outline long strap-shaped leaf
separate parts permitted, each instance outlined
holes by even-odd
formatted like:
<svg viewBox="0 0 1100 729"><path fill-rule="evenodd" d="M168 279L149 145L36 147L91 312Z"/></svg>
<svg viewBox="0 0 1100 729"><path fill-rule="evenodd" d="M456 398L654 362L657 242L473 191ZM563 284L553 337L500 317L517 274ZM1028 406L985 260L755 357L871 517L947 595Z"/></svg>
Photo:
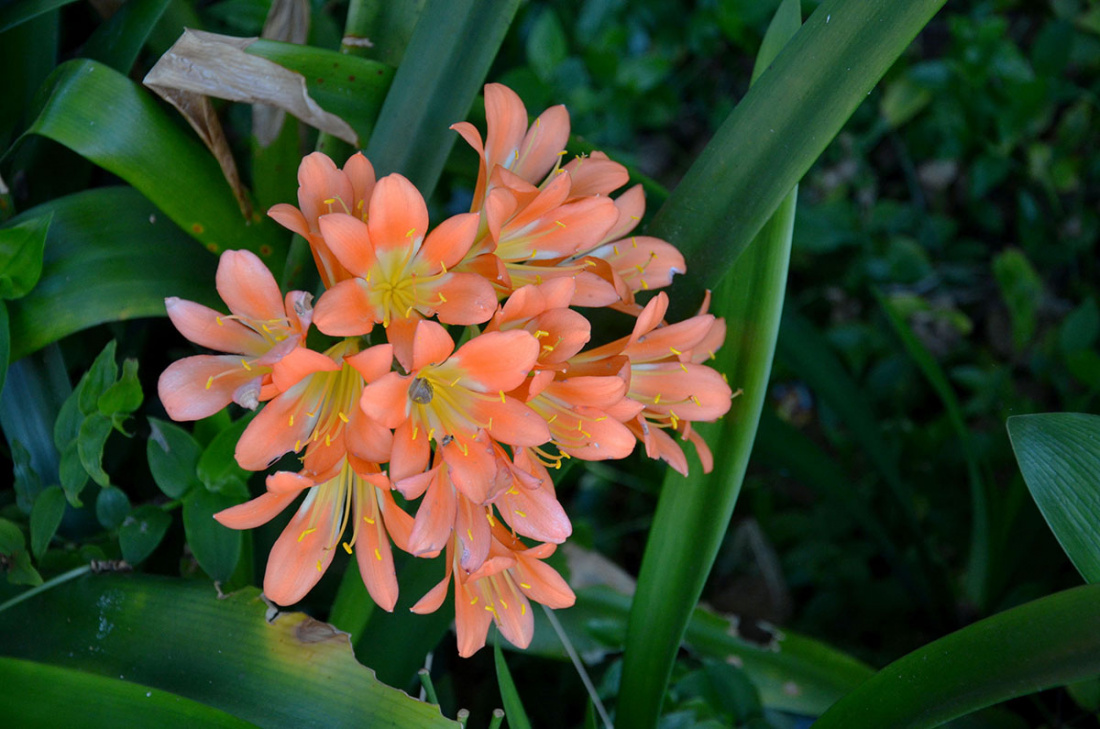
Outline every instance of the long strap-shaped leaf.
<svg viewBox="0 0 1100 729"><path fill-rule="evenodd" d="M220 598L210 584L146 575L87 575L44 591L0 613L0 654L99 676L117 678L178 695L261 726L453 727L458 725L443 718L437 707L418 702L402 692L384 685L354 660L346 635L301 613L277 613L266 605L254 587ZM94 694L71 697L75 703L95 702ZM25 726L17 717L5 716L12 726ZM0 705L4 705L4 686L0 685Z"/></svg>
<svg viewBox="0 0 1100 729"><path fill-rule="evenodd" d="M77 331L101 323L138 317L165 316L164 297L173 295L218 306L213 290L215 259L198 251L193 241L132 187L112 187L90 190L51 201L24 213L27 218L52 213L53 219L47 236L42 277L28 295L10 305L13 361Z"/></svg>
<svg viewBox="0 0 1100 729"><path fill-rule="evenodd" d="M904 49L943 4L945 0L826 0L811 16L765 74L746 94L655 218L649 231L674 242L687 256L690 275L682 277L673 287L673 311L682 313L697 306L702 290L714 287L853 112Z"/></svg>
<svg viewBox="0 0 1100 729"><path fill-rule="evenodd" d="M383 106L366 152L379 175L399 172L409 178L426 197L433 190L457 135L448 129L450 124L463 120L482 85L519 5L519 0L495 0L488 2L473 0L429 0L422 12Z"/></svg>
<svg viewBox="0 0 1100 729"><path fill-rule="evenodd" d="M665 480L643 559L637 590L629 619L617 724L624 728L655 726L679 645L723 537L738 496L752 446L770 372L783 304L797 191L788 189L786 198L743 257L739 259L715 295L715 310L727 319L727 339L717 363L734 388L743 388L745 394L735 400L722 425L699 428L710 443L718 443L714 472L709 478L696 463L687 479L669 471ZM784 0L767 32L757 65L759 73L799 28L801 17L798 0ZM670 201L668 206L684 205Z"/></svg>
<svg viewBox="0 0 1100 729"><path fill-rule="evenodd" d="M937 726L952 719L1004 700L1100 675L1100 585L1091 585L1060 592L980 621L936 641L890 664L826 712L814 725L815 729L912 729Z"/></svg>
<svg viewBox="0 0 1100 729"><path fill-rule="evenodd" d="M144 89L110 67L94 61L78 59L60 65L48 80L49 98L27 133L47 136L130 183L178 225L215 253L232 248L246 248L258 254L270 266L275 260L281 264L285 256L285 236L263 218L244 220L216 162L196 138L177 125Z"/></svg>

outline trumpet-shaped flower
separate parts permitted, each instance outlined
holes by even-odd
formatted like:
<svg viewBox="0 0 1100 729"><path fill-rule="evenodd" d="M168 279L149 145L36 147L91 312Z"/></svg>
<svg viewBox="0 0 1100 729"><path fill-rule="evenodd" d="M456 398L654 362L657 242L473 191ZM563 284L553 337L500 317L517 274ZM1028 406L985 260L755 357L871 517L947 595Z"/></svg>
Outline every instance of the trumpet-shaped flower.
<svg viewBox="0 0 1100 729"><path fill-rule="evenodd" d="M390 546L390 535L401 548L406 543L412 519L396 505L390 492L389 481L376 465L344 457L327 479L313 478L307 473L277 472L267 478L267 491L255 499L215 514L215 518L225 526L236 529L254 528L272 519L305 490L306 496L270 553L264 579L264 594L276 604L289 605L302 599L320 579L340 546L350 554L354 551L361 576L373 600L385 610L392 611L399 593Z"/></svg>
<svg viewBox="0 0 1100 729"><path fill-rule="evenodd" d="M539 445L551 437L545 421L521 402L504 394L520 386L534 366L539 350L538 341L526 331L490 332L474 338L455 351L453 341L440 324L430 321L421 321L417 327L410 352L396 354L409 375L390 372L373 381L362 391L361 407L370 419L395 430L390 466L391 478L396 482L424 471L429 463L433 442L450 468L450 476L458 488L476 504L488 501L498 466L491 444L493 440L517 446Z"/></svg>
<svg viewBox="0 0 1100 729"><path fill-rule="evenodd" d="M323 354L301 348L276 374L275 383L280 391L248 425L238 442L235 455L240 467L251 470L262 470L287 452L305 450L304 467L319 478L328 476L347 453L366 462L382 463L389 459L392 436L388 430L369 419L357 405L365 384L364 378L373 379L389 371L393 361L392 346L386 343L359 352L359 340L353 338L340 341Z"/></svg>
<svg viewBox="0 0 1100 729"><path fill-rule="evenodd" d="M274 205L267 214L288 229L304 237L308 241L318 270L326 288L351 276L333 253L321 233L319 222L321 216L335 212L344 212L363 220L367 218L370 199L376 182L374 168L363 154L357 153L350 157L342 170L337 169L333 161L323 153L315 152L303 158L298 173L299 188L298 192L299 208L283 203Z"/></svg>
<svg viewBox="0 0 1100 729"><path fill-rule="evenodd" d="M470 657L484 646L489 625L494 622L506 639L519 648L527 648L535 631L530 601L535 601L554 609L568 607L575 603L575 595L561 576L542 561L555 551L556 544L542 544L528 549L498 522L492 525L489 555L480 568L469 574L461 568L459 553L454 540L447 545L445 578L412 607L412 611L421 614L435 612L445 599L453 574L455 583L456 629L460 656Z"/></svg>
<svg viewBox="0 0 1100 729"><path fill-rule="evenodd" d="M233 354L192 356L171 364L160 377L157 389L167 412L174 420L195 420L209 416L233 402L251 410L278 393L273 374L285 358L301 347L311 320L310 294L294 290L283 298L272 274L254 253L243 251L225 251L220 259L216 277L217 290L232 314L222 314L199 304L172 297L165 299L168 316L180 332L190 340L207 348Z"/></svg>
<svg viewBox="0 0 1100 729"><path fill-rule="evenodd" d="M351 277L334 285L320 297L313 319L322 332L337 336L354 336L368 333L376 322L383 324L392 343L409 345L417 321L434 315L447 324L478 324L489 320L496 308L496 296L490 284L479 275L448 271L462 260L473 242L478 223L476 214L455 215L428 233L428 211L421 195L406 178L395 174L379 180L369 203L370 214L366 223L350 215L336 213L321 217L320 226L324 239Z"/></svg>

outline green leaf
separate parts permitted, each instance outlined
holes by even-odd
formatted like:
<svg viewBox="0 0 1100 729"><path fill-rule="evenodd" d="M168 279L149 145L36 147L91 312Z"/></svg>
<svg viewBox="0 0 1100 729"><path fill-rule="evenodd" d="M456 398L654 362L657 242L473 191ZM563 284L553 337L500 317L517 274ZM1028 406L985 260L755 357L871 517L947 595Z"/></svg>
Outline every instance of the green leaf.
<svg viewBox="0 0 1100 729"><path fill-rule="evenodd" d="M66 505L66 498L62 489L58 486L51 486L40 493L34 503L30 518L30 531L32 551L36 559L45 553L64 516Z"/></svg>
<svg viewBox="0 0 1100 729"><path fill-rule="evenodd" d="M880 103L880 112L888 125L895 129L905 124L931 103L932 99L932 93L907 78L902 78L887 85Z"/></svg>
<svg viewBox="0 0 1100 729"><path fill-rule="evenodd" d="M96 500L96 518L105 529L115 529L121 525L131 510L131 504L127 495L120 489L114 486L108 486L101 489Z"/></svg>
<svg viewBox="0 0 1100 729"><path fill-rule="evenodd" d="M37 284L42 272L44 247L52 216L47 214L42 216L23 220L18 223L0 228L0 299L17 299L23 297Z"/></svg>
<svg viewBox="0 0 1100 729"><path fill-rule="evenodd" d="M100 396L117 381L118 370L116 360L117 341L111 340L97 357L87 372L81 379L77 389L78 405L81 412L86 416L99 413L98 403Z"/></svg>
<svg viewBox="0 0 1100 729"><path fill-rule="evenodd" d="M129 681L101 676L81 671L10 658L0 658L0 683L3 687L5 716L22 727L78 726L90 729L116 729L122 724L137 726L195 726L243 729L256 726L224 712L169 693Z"/></svg>
<svg viewBox="0 0 1100 729"><path fill-rule="evenodd" d="M398 171L409 178L425 197L429 197L437 182L447 157L457 137L447 125L464 119L482 85L519 5L519 0L501 0L489 3L476 0L429 0L424 8L386 98L366 151L379 176Z"/></svg>
<svg viewBox="0 0 1100 729"><path fill-rule="evenodd" d="M704 291L716 285L789 193L896 59L943 4L945 0L825 0L741 100L654 219L649 233L673 242L687 257L689 275L678 277L672 288L672 315L696 309Z"/></svg>
<svg viewBox="0 0 1100 729"><path fill-rule="evenodd" d="M141 405L143 400L143 395L137 374L139 362L135 359L125 359L123 365L123 370L121 378L106 389L97 400L98 412L105 416L110 417L120 414L130 414Z"/></svg>
<svg viewBox="0 0 1100 729"><path fill-rule="evenodd" d="M170 515L158 507L151 505L144 505L136 508L123 520L119 530L119 542L124 559L134 565L141 563L153 552L160 543L171 523Z"/></svg>
<svg viewBox="0 0 1100 729"><path fill-rule="evenodd" d="M4 4L0 9L0 33L6 31L34 18L73 2L75 0L15 0Z"/></svg>
<svg viewBox="0 0 1100 729"><path fill-rule="evenodd" d="M380 62L320 48L260 39L245 48L245 53L263 57L303 76L311 98L325 110L340 117L354 129L361 142L369 139L394 75L392 68Z"/></svg>
<svg viewBox="0 0 1100 729"><path fill-rule="evenodd" d="M0 555L6 556L6 569L8 582L14 584L35 586L43 583L42 577L31 564L30 557L25 545L25 538L22 531L17 525L6 519L0 518Z"/></svg>
<svg viewBox="0 0 1100 729"><path fill-rule="evenodd" d="M531 725L526 713L500 646L500 636L497 632L494 642L494 660L498 684L505 713L510 729L530 729Z"/></svg>
<svg viewBox="0 0 1100 729"><path fill-rule="evenodd" d="M1043 289L1042 281L1022 251L1015 249L1009 249L997 255L993 261L993 272L1010 315L1014 345L1017 351L1022 350L1032 339L1036 331L1038 306L1042 299Z"/></svg>
<svg viewBox="0 0 1100 729"><path fill-rule="evenodd" d="M376 606L366 589L355 560L351 560L344 573L329 615L329 620L334 626L350 635L352 644L356 645L361 637L370 617Z"/></svg>
<svg viewBox="0 0 1100 729"><path fill-rule="evenodd" d="M1050 413L1010 417L1007 422L1007 428L1017 460L1031 494L1055 536L1075 566L1088 583L1100 583L1100 444L1100 416L1070 413Z"/></svg>
<svg viewBox="0 0 1100 729"><path fill-rule="evenodd" d="M16 360L72 333L104 322L165 315L164 297L171 294L211 306L220 306L213 285L217 260L196 251L194 242L137 191L123 186L90 190L46 203L27 212L26 216L54 213L47 241L43 275L33 292L10 305L13 356Z"/></svg>
<svg viewBox="0 0 1100 729"><path fill-rule="evenodd" d="M241 435L254 415L250 413L230 425L219 433L203 451L197 465L197 474L201 482L211 491L239 491L252 474L236 464L235 449Z"/></svg>
<svg viewBox="0 0 1100 729"><path fill-rule="evenodd" d="M261 726L379 726L431 728L458 726L440 716L438 707L418 702L400 691L381 684L353 658L345 635L300 613L277 612L262 601L254 587L220 598L207 583L136 574L86 575L40 593L0 613L0 630L5 636L0 653L70 670L140 684L148 690L169 692ZM247 691L240 681L247 676Z"/></svg>
<svg viewBox="0 0 1100 729"><path fill-rule="evenodd" d="M187 541L199 566L215 581L226 582L233 574L241 554L242 532L223 526L212 517L215 513L240 503L241 499L223 493L213 493L204 489L194 489L183 499L183 520Z"/></svg>
<svg viewBox="0 0 1100 729"><path fill-rule="evenodd" d="M62 451L59 466L59 480L69 502L76 508L80 508L82 503L79 497L88 480L88 473L83 464L77 440L73 439Z"/></svg>
<svg viewBox="0 0 1100 729"><path fill-rule="evenodd" d="M818 715L873 674L869 667L827 645L785 629L765 631L766 640L742 638L737 618L717 615L700 606L693 611L684 638L685 645L697 656L741 666L758 690L763 704L770 709L814 716ZM582 656L596 656L620 651L632 598L603 586L578 589L576 606L555 613L576 649ZM527 653L566 660L568 656L541 611L535 611L536 631Z"/></svg>
<svg viewBox="0 0 1100 729"><path fill-rule="evenodd" d="M1005 700L1100 675L1100 585L1090 585L1056 593L983 620L933 642L890 664L841 700L814 723L815 729L861 729L934 727L952 719Z"/></svg>
<svg viewBox="0 0 1100 729"><path fill-rule="evenodd" d="M714 312L727 320L727 337L716 364L732 384L747 393L734 399L722 424L698 424L697 431L710 443L723 444L715 453L714 473L706 475L696 460L687 478L668 470L645 549L626 639L620 695L632 698L619 706L618 721L624 726L643 727L656 725L679 645L724 535L741 488L767 388L784 299L797 192L789 189L782 205L716 291ZM797 0L784 0L769 28L756 68L763 69L800 27L800 8ZM675 211L689 202L674 195L664 209Z"/></svg>
<svg viewBox="0 0 1100 729"><path fill-rule="evenodd" d="M545 83L551 83L559 66L568 56L568 42L560 21L552 7L546 7L535 22L527 39L526 52L528 62L539 78Z"/></svg>
<svg viewBox="0 0 1100 729"><path fill-rule="evenodd" d="M196 470L202 450L201 446L187 431L172 423L149 417L151 431L147 444L147 457L151 472L158 487L169 497L175 499L181 498L193 487L201 483L196 474Z"/></svg>
<svg viewBox="0 0 1100 729"><path fill-rule="evenodd" d="M11 454L13 462L13 486L15 491L18 508L26 513L30 511L34 500L42 490L42 480L32 463L32 456L22 442L8 433L11 445Z"/></svg>
<svg viewBox="0 0 1100 729"><path fill-rule="evenodd" d="M128 74L146 41L172 0L128 0L105 22L98 27L84 46L82 56L101 62L124 74Z"/></svg>
<svg viewBox="0 0 1100 729"><path fill-rule="evenodd" d="M1063 353L1070 354L1091 348L1100 336L1100 309L1095 298L1089 297L1068 315L1062 324L1060 332L1060 343Z"/></svg>
<svg viewBox="0 0 1100 729"><path fill-rule="evenodd" d="M76 59L60 65L47 81L48 100L27 133L49 137L132 184L179 226L201 242L210 252L244 248L258 254L269 266L285 257L286 237L257 212L251 221L244 219L217 162L195 137L182 129L140 86L110 67L94 61ZM104 219L116 211L99 213Z"/></svg>
<svg viewBox="0 0 1100 729"><path fill-rule="evenodd" d="M110 484L110 479L107 473L102 469L102 460L104 447L112 429L112 422L107 418L98 414L93 414L85 419L81 426L76 443L81 463L87 474L99 485L105 487Z"/></svg>

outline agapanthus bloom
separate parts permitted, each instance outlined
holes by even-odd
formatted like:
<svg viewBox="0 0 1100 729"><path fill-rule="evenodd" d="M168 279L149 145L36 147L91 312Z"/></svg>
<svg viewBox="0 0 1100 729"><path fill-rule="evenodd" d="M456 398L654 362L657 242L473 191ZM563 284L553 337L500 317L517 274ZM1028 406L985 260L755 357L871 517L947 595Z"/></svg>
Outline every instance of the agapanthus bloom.
<svg viewBox="0 0 1100 729"><path fill-rule="evenodd" d="M199 355L176 362L161 376L161 398L174 419L204 418L232 402L258 411L238 440L234 456L241 467L259 472L293 452L300 463L267 477L265 493L216 515L221 524L240 529L256 527L301 500L269 556L263 587L268 598L283 606L303 599L342 549L355 556L364 584L377 605L392 611L398 596L392 546L421 559L444 559L444 579L412 608L418 614L439 608L454 581L459 653L467 657L482 647L492 622L515 646L528 646L534 629L531 601L562 609L575 601L567 582L543 561L573 532L550 475L565 460L625 459L641 440L647 455L686 473L687 461L673 434L695 443L707 471L711 455L691 424L719 417L730 408L730 387L706 362L722 344L725 323L705 311L680 323L666 323L667 295L644 298L686 269L683 258L668 242L634 233L646 208L640 186L614 196L630 180L626 168L599 152L568 159L569 117L564 107L552 107L530 124L522 100L508 88L493 83L486 87L486 136L465 121L453 126L480 156L471 210L431 225L425 200L408 179L395 173L377 180L368 159L357 153L340 169L322 153L308 155L299 169L298 207L276 204L269 215L308 240L325 289L314 307L304 291L281 295L273 277L253 254L235 250L222 255L216 285L231 315L172 298L166 301L170 318L190 340L227 355ZM592 340L607 342L577 307L609 307L636 319L628 336L586 350ZM321 352L306 344L310 323L330 338Z"/></svg>

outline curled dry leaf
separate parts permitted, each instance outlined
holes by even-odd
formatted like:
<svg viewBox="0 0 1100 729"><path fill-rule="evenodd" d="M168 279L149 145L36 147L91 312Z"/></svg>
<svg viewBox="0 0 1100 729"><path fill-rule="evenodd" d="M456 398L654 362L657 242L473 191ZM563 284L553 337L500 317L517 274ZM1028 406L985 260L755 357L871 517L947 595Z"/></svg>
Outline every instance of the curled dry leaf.
<svg viewBox="0 0 1100 729"><path fill-rule="evenodd" d="M309 95L304 77L273 62L244 52L256 38L240 38L186 29L178 41L161 57L142 82L179 109L217 158L244 211L246 199L220 126L209 105L208 97L255 104L266 104L285 110L307 123L353 145L359 144L356 133L344 120L323 110Z"/></svg>
<svg viewBox="0 0 1100 729"><path fill-rule="evenodd" d="M273 0L268 14L260 38L298 44L302 44L306 42L310 25L310 8L308 0ZM281 108L267 104L253 104L252 115L252 132L261 148L266 148L276 139L281 131L286 112Z"/></svg>

